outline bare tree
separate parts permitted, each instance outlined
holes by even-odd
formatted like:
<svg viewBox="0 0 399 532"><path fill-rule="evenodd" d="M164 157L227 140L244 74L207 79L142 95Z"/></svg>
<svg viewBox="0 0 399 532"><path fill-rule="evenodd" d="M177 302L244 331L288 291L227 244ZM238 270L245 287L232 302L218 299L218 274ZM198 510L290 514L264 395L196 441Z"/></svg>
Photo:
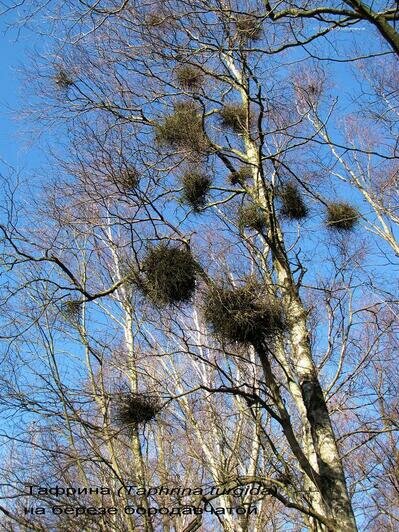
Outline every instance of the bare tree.
<svg viewBox="0 0 399 532"><path fill-rule="evenodd" d="M210 505L215 497L224 507L244 507L244 517L225 515L220 524L224 530L274 529L274 523L297 521L312 530L357 530L354 510L378 448L384 448L383 470L396 482L388 456L397 445L392 399L385 403L388 376L377 362L381 349L394 333L395 302L366 261L380 236L398 254L393 224L398 223L393 193L397 155L393 95L385 78L371 82L377 101L368 112L387 138L364 133L364 118L344 112L327 74L337 60L333 44L322 44L322 37L365 19L374 26L397 52L396 10L385 4L378 13L362 3L346 2L348 8L271 5L179 1L161 4L65 5L66 12L75 9L75 25L62 22L62 45L43 66L39 59L35 81L45 100L33 115L55 128L68 128L69 153L56 156L66 178L47 185L40 220L46 220L45 228L28 233L9 216L3 225L4 263L11 274L10 301L26 290L33 302L28 314L46 340L48 361L44 380L54 384L54 407L46 407L43 400L21 401L18 381L7 378L7 396L38 416L60 416L63 436L50 448L54 467L62 471L66 464L57 464L60 442L66 436L75 458L70 480L93 478L91 470L99 462L98 479L110 475L122 487L134 468L134 479L145 491L133 501L144 509L143 517L115 516L112 527L125 531L136 527L193 530L207 523L201 512L190 525L184 516L176 527L169 518L152 517L147 487L156 482L179 486L171 459L172 447L191 449L178 474L197 484L213 483L222 491L199 496L196 505ZM57 323L48 320L56 308L72 328L84 359L85 396L92 422L78 400L80 387L63 375L52 337ZM129 440L112 425L113 400L122 403L120 419L138 408L138 398L154 396L172 418L153 426L150 439L152 450L145 456L145 440L135 419ZM395 523L398 507L387 505L387 494L379 487L367 500L373 509L373 523ZM362 75L366 77L379 62L380 44L360 55L354 38L352 56L341 59L345 69L362 57ZM233 490L258 483L264 496L237 495ZM32 325L21 326L6 335L29 342ZM248 510L257 501L264 513L250 517ZM369 93L359 94L359 109L368 105ZM265 500L276 501L266 523ZM18 511L9 511L16 521L25 524ZM169 427L182 425L175 438ZM36 516L32 526L47 526ZM31 374L41 374L32 360ZM33 439L22 442L33 448Z"/></svg>

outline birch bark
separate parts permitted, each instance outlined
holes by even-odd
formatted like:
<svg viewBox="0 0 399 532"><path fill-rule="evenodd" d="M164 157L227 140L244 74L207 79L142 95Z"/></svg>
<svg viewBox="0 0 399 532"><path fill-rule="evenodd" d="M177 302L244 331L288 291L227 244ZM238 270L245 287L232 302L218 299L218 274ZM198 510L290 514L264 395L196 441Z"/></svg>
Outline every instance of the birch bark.
<svg viewBox="0 0 399 532"><path fill-rule="evenodd" d="M305 472L311 483L317 485L318 493L311 491L310 495L314 509L332 521L335 529L344 532L352 532L357 530L356 524L348 492L344 473L328 409L312 357L309 331L307 325L307 314L291 271L285 248L283 234L273 207L273 191L262 178L263 172L261 155L263 146L259 146L250 136L250 103L248 86L243 75L235 65L231 56L225 55L225 61L233 77L237 80L243 107L248 110L248 118L247 129L242 134L247 160L253 171L254 188L246 190L251 194L254 201L262 206L269 218L269 230L268 239L278 286L283 302L288 323L291 346L291 362L295 368L296 376L296 384L291 385L293 396L301 414L303 427L302 448L309 461L309 466ZM266 352L261 353L258 346L257 350L264 368L266 380L270 383L273 378ZM289 427L284 425L290 420L283 416L283 428L295 456L300 456L300 451L294 448L294 438ZM313 523L314 530L325 530L321 524ZM275 398L279 395L276 389ZM310 466L310 460L315 468Z"/></svg>

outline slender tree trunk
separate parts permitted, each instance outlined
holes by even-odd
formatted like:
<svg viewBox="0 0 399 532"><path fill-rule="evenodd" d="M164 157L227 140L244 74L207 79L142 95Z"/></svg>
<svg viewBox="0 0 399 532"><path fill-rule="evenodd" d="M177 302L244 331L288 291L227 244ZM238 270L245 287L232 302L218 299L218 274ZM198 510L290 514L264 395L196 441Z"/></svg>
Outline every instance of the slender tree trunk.
<svg viewBox="0 0 399 532"><path fill-rule="evenodd" d="M316 511L322 511L326 518L333 520L337 529L343 532L352 532L357 530L356 524L348 493L342 464L339 454L327 406L312 357L309 334L306 320L307 314L299 295L297 287L292 276L285 250L283 238L279 223L272 209L272 194L270 190L266 190L260 178L261 172L261 163L258 155L259 151L250 138L246 136L245 141L248 161L254 170L255 194L255 200L263 203L263 207L269 214L272 227L269 237L271 241L271 249L274 265L277 275L278 284L281 290L288 321L292 350L292 361L296 370L297 380L305 409L306 417L303 421L304 431L303 447L307 456L311 457L314 451L316 455L320 494L315 497ZM310 436L305 428L309 423L310 429ZM324 510L321 506L320 498L323 502Z"/></svg>
<svg viewBox="0 0 399 532"><path fill-rule="evenodd" d="M134 340L132 331L133 323L132 310L128 304L124 307L125 315L124 331L126 344L129 354L129 358L131 369L130 379L132 391L137 393L138 383L134 350ZM146 480L147 477L145 467L138 428L135 426L132 436L132 449L134 468L141 488L147 489L148 487ZM151 517L148 512L150 505L147 495L143 495L140 502L146 511L143 516L145 532L153 532L154 530Z"/></svg>
<svg viewBox="0 0 399 532"><path fill-rule="evenodd" d="M312 360L310 342L307 327L305 310L298 296L290 300L290 318L292 322L291 332L292 352L308 420L310 425L313 445L316 451L320 481L321 494L326 510L326 516L334 519L337 525L343 532L357 530L347 488L343 469L337 446L336 441L324 395L319 382L317 372Z"/></svg>

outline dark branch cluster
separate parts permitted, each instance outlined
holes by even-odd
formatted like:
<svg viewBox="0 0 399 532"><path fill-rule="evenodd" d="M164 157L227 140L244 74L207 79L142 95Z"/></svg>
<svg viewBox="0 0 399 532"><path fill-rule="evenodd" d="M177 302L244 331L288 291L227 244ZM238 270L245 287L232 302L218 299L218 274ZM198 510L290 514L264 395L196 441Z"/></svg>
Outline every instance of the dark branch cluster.
<svg viewBox="0 0 399 532"><path fill-rule="evenodd" d="M181 65L176 71L176 80L178 84L182 89L191 90L199 89L203 83L203 75L201 71L198 67L190 65Z"/></svg>
<svg viewBox="0 0 399 532"><path fill-rule="evenodd" d="M145 393L119 392L112 397L112 416L115 423L120 426L129 428L137 425L138 424L146 423L154 419L161 409L158 398L153 395Z"/></svg>
<svg viewBox="0 0 399 532"><path fill-rule="evenodd" d="M238 221L237 219L238 226L241 231L245 228L249 228L261 232L265 228L267 224L267 220L265 211L260 207L254 203L246 203L239 208L238 213Z"/></svg>
<svg viewBox="0 0 399 532"><path fill-rule="evenodd" d="M190 301L194 293L196 286L196 282L197 264L191 252L188 248L169 245L162 243L149 250L142 263L142 269L145 279L142 288L145 294L155 305L162 306Z"/></svg>
<svg viewBox="0 0 399 532"><path fill-rule="evenodd" d="M152 12L147 15L145 21L146 25L151 28L152 27L158 27L162 26L165 23L166 17L158 13Z"/></svg>
<svg viewBox="0 0 399 532"><path fill-rule="evenodd" d="M127 192L133 190L138 186L140 177L138 171L133 167L123 169L120 173L113 175L112 179L116 186L122 190Z"/></svg>
<svg viewBox="0 0 399 532"><path fill-rule="evenodd" d="M203 130L202 117L197 106L192 102L181 102L175 105L173 113L164 117L163 121L156 125L156 141L161 146L167 146L183 148L197 152L206 152L208 147L208 143Z"/></svg>
<svg viewBox="0 0 399 532"><path fill-rule="evenodd" d="M235 185L242 184L249 179L252 178L252 170L250 166L248 165L244 165L238 170L230 173L228 177L229 181L232 185Z"/></svg>
<svg viewBox="0 0 399 532"><path fill-rule="evenodd" d="M211 178L208 176L196 171L185 173L182 179L182 185L183 189L182 194L182 200L193 208L194 212L199 212L204 207L206 203L207 196L209 192L211 184Z"/></svg>
<svg viewBox="0 0 399 532"><path fill-rule="evenodd" d="M221 339L234 342L258 344L267 338L272 338L284 329L285 325L281 304L267 293L263 285L253 278L248 278L243 286L237 287L222 285L214 285L209 288L204 297L203 312L205 320L211 327L215 335Z"/></svg>
<svg viewBox="0 0 399 532"><path fill-rule="evenodd" d="M65 320L71 323L76 324L80 322L82 313L81 301L70 299L63 302L61 306L61 313Z"/></svg>
<svg viewBox="0 0 399 532"><path fill-rule="evenodd" d="M66 70L65 70L61 68L55 73L53 80L54 78L54 82L59 88L66 89L70 87L70 86L74 84L72 77L68 74Z"/></svg>
<svg viewBox="0 0 399 532"><path fill-rule="evenodd" d="M282 187L278 194L282 205L280 211L283 216L290 219L297 220L305 218L308 214L309 210L308 209L297 186L292 183L288 183Z"/></svg>
<svg viewBox="0 0 399 532"><path fill-rule="evenodd" d="M219 112L220 119L223 127L233 130L234 132L241 133L247 128L247 111L242 105L238 104L225 104Z"/></svg>
<svg viewBox="0 0 399 532"><path fill-rule="evenodd" d="M257 19L256 15L253 13L246 13L238 16L235 22L236 28L236 32L241 41L255 41L261 39L263 31L262 30L262 25L261 21Z"/></svg>
<svg viewBox="0 0 399 532"><path fill-rule="evenodd" d="M326 222L328 228L342 231L349 231L353 229L359 220L360 216L358 210L349 204L345 202L339 202L335 203L328 204Z"/></svg>

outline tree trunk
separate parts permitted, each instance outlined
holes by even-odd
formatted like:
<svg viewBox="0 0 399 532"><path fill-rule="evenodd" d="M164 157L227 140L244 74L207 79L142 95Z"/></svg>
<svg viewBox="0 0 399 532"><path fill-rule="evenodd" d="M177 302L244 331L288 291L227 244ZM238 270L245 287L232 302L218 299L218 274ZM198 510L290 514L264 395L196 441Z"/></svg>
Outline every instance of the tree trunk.
<svg viewBox="0 0 399 532"><path fill-rule="evenodd" d="M337 530L344 532L352 532L357 530L356 524L347 489L344 472L324 395L320 385L316 369L312 357L309 335L306 320L306 311L299 296L298 289L293 279L286 253L281 229L277 218L274 213L272 191L267 189L260 178L262 171L259 150L250 137L246 136L245 141L247 158L253 169L255 186L255 201L261 202L271 221L269 234L270 248L287 317L292 350L292 359L307 418L302 420L304 431L304 437L302 443L306 456L311 457L315 452L317 463L319 496L314 497L315 511L320 512L328 519L332 519ZM310 437L306 428L307 424L310 428ZM321 498L324 508L319 507ZM312 484L315 480L310 478Z"/></svg>

